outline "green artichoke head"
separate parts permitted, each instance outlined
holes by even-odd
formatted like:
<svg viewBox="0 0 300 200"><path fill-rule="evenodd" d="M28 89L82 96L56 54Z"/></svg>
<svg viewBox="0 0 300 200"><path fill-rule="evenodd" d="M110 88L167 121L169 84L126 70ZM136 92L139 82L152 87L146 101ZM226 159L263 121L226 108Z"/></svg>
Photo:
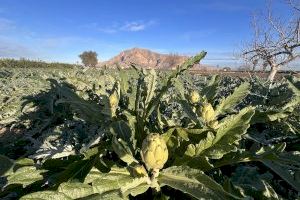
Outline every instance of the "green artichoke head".
<svg viewBox="0 0 300 200"><path fill-rule="evenodd" d="M116 116L116 110L118 106L119 101L119 97L116 91L114 91L109 97L109 104L112 117Z"/></svg>
<svg viewBox="0 0 300 200"><path fill-rule="evenodd" d="M216 120L212 120L214 121L210 121L209 124L210 127L215 129L218 125L218 121Z"/></svg>
<svg viewBox="0 0 300 200"><path fill-rule="evenodd" d="M190 95L190 102L193 104L195 104L199 102L200 100L200 94L195 90L193 90Z"/></svg>
<svg viewBox="0 0 300 200"><path fill-rule="evenodd" d="M210 103L206 103L206 105L205 103L202 109L201 117L203 118L205 122L210 122L214 120L215 118L215 112L211 104Z"/></svg>
<svg viewBox="0 0 300 200"><path fill-rule="evenodd" d="M155 133L150 133L144 140L142 144L141 155L142 159L146 166L148 170L153 169L153 170L162 169L164 165L167 161L168 159L168 151L166 143L162 137L159 134Z"/></svg>
<svg viewBox="0 0 300 200"><path fill-rule="evenodd" d="M111 108L114 108L118 106L119 100L117 92L113 92L109 97L109 101Z"/></svg>

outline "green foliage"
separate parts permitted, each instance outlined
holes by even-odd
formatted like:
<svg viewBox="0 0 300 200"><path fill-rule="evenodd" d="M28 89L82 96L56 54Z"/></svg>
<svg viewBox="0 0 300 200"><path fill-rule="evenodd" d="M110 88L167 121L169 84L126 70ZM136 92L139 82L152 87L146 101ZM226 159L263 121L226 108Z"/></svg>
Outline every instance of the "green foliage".
<svg viewBox="0 0 300 200"><path fill-rule="evenodd" d="M0 136L0 155L0 183L1 191L0 198L31 199L199 199L298 199L300 190L299 101L299 79L289 77L270 86L258 81L251 81L215 76L209 78L189 75L186 71L205 56L207 52L202 52L184 63L174 71L168 72L141 69L133 65L134 70L104 71L93 69L54 69L34 68L24 71L18 68L4 68L0 73L0 131L4 131ZM154 133L159 134L166 144L169 157L162 169L147 169L141 155L142 143L145 138ZM196 100L191 102L190 91L198 94ZM14 137L10 139L11 133L15 133ZM205 105L211 105L209 110ZM114 94L117 98L111 99ZM150 146L149 142L144 149Z"/></svg>
<svg viewBox="0 0 300 200"><path fill-rule="evenodd" d="M269 173L261 174L258 173L258 169L254 167L238 167L231 178L231 183L229 179L226 183L226 188L230 187L233 189L238 190L241 196L245 197L246 195L251 196L257 199L279 199L279 196L268 182L272 180L273 176ZM233 185L229 186L229 184ZM236 188L232 188L232 186L234 187Z"/></svg>
<svg viewBox="0 0 300 200"><path fill-rule="evenodd" d="M42 173L44 173L47 171L45 170L39 170L35 168L37 167L31 166L27 166L18 169L7 177L8 184L20 184L24 187L25 187L35 182L43 179Z"/></svg>
<svg viewBox="0 0 300 200"><path fill-rule="evenodd" d="M249 123L254 113L253 108L249 107L251 108L246 108L240 111L237 115L231 116L229 116L222 120L217 131L215 136L212 141L212 145L208 148L206 150L205 155L214 159L218 159L220 158L225 154L231 151L234 151L238 148L234 145L237 144L242 139L242 135L245 134L249 126Z"/></svg>
<svg viewBox="0 0 300 200"><path fill-rule="evenodd" d="M0 176L4 175L13 165L14 163L8 158L6 156L0 155L0 164L1 162L0 171Z"/></svg>
<svg viewBox="0 0 300 200"><path fill-rule="evenodd" d="M44 191L42 192L38 192L26 195L21 198L21 200L32 200L32 199L47 200L55 199L62 200L69 200L73 199L64 194L59 192L51 191Z"/></svg>
<svg viewBox="0 0 300 200"><path fill-rule="evenodd" d="M159 178L159 182L161 183L161 186L167 185L190 195L198 199L240 199L226 192L221 186L208 176L203 173L202 171L184 166L175 166L163 170Z"/></svg>
<svg viewBox="0 0 300 200"><path fill-rule="evenodd" d="M24 59L14 60L16 59L0 59L0 68L8 68L6 69L15 68L21 68L25 69L36 68L45 68L60 69L62 70L67 68L72 69L76 67L76 65L69 64L63 63L49 63L41 61L37 61Z"/></svg>
<svg viewBox="0 0 300 200"><path fill-rule="evenodd" d="M228 113L232 112L233 107L234 107L243 99L248 95L250 87L250 84L246 82L244 83L243 83L238 87L236 88L232 94L226 98L223 98L216 108L216 115Z"/></svg>

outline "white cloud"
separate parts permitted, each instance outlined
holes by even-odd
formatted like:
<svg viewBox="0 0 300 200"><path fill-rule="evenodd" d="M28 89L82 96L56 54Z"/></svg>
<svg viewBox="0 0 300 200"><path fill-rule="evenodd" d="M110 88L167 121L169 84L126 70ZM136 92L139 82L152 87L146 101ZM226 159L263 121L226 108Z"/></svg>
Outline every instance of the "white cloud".
<svg viewBox="0 0 300 200"><path fill-rule="evenodd" d="M142 23L134 22L128 22L130 23L126 23L122 28L121 26L121 30L128 31L136 32L137 31L141 31L145 29L146 27L146 25Z"/></svg>
<svg viewBox="0 0 300 200"><path fill-rule="evenodd" d="M120 30L128 31L133 32L141 31L144 30L150 26L154 25L155 23L155 21L151 20L147 22L140 21L136 22L126 22L125 25L120 28Z"/></svg>
<svg viewBox="0 0 300 200"><path fill-rule="evenodd" d="M82 37L78 35L61 35L58 33L54 35L46 34L39 34L30 29L30 32L25 26L21 26L14 21L9 19L0 17L0 58L19 58L40 59L47 61L74 62L78 60L78 56L82 51L91 49L97 51L99 54L100 60L107 59L113 56L128 46L132 46L132 44L116 43L107 42L107 41L92 37ZM105 29L100 29L98 23L92 23L80 28L89 28L95 30L97 30L108 33L113 33L119 31L126 31L120 29L127 23L118 24L113 22L112 26Z"/></svg>
<svg viewBox="0 0 300 200"><path fill-rule="evenodd" d="M116 22L109 26L103 27L105 26L102 26L97 23L91 23L81 26L81 28L84 28L96 30L100 32L111 34L112 34L123 31L126 32L134 32L143 31L149 27L157 23L155 22L157 21L151 20L147 21L134 21L124 22L122 23Z"/></svg>

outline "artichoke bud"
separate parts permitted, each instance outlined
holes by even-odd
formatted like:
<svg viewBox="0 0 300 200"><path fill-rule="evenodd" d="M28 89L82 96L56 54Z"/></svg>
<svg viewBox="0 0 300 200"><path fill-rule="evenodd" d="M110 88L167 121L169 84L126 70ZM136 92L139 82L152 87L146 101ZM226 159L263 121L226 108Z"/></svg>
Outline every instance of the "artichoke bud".
<svg viewBox="0 0 300 200"><path fill-rule="evenodd" d="M216 120L212 120L214 121L209 122L209 125L210 127L215 129L218 125L218 121Z"/></svg>
<svg viewBox="0 0 300 200"><path fill-rule="evenodd" d="M113 92L109 97L109 101L111 108L116 108L118 105L119 101L118 94L115 92Z"/></svg>
<svg viewBox="0 0 300 200"><path fill-rule="evenodd" d="M199 102L200 100L200 96L198 92L194 90L194 91L191 92L190 97L190 102L193 104L195 104Z"/></svg>
<svg viewBox="0 0 300 200"><path fill-rule="evenodd" d="M213 108L211 104L210 103L206 103L206 105L205 103L202 109L201 117L203 118L205 122L209 122L214 120L215 118L215 113Z"/></svg>
<svg viewBox="0 0 300 200"><path fill-rule="evenodd" d="M162 169L165 163L167 162L168 158L168 151L166 143L162 137L159 134L155 133L150 133L144 140L142 144L141 155L142 159L146 166L148 170L153 169Z"/></svg>
<svg viewBox="0 0 300 200"><path fill-rule="evenodd" d="M96 89L95 92L95 94L100 96L102 91L100 90L102 89Z"/></svg>

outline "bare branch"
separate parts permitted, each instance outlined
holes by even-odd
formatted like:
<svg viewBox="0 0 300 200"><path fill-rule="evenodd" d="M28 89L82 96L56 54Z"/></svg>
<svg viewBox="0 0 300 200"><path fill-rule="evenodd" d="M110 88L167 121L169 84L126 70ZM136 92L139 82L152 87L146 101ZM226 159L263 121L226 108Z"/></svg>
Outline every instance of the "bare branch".
<svg viewBox="0 0 300 200"><path fill-rule="evenodd" d="M300 12L300 3L296 4L298 3L296 3L292 0L287 0L287 3L294 9L299 12Z"/></svg>
<svg viewBox="0 0 300 200"><path fill-rule="evenodd" d="M267 6L266 17L261 16L253 15L251 24L254 31L254 36L252 42L248 43L242 54L243 57L247 62L252 64L254 68L260 64L264 70L268 66L270 67L271 71L269 78L274 78L276 71L282 67L292 61L300 58L300 16L296 15L293 15L293 10L291 10L293 17L288 20L283 20L286 18L275 17L273 13L271 3ZM298 8L294 1L288 0L288 4L293 6L293 9Z"/></svg>

